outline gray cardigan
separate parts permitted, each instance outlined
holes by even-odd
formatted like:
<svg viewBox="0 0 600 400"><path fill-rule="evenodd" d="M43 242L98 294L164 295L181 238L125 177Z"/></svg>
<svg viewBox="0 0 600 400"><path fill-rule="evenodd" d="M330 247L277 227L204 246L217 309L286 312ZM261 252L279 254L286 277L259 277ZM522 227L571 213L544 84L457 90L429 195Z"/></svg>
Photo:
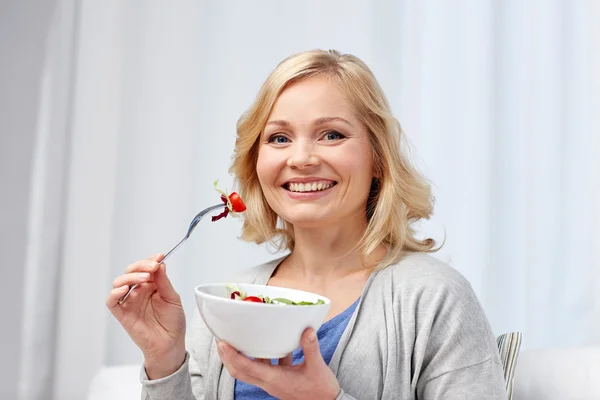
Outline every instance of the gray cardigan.
<svg viewBox="0 0 600 400"><path fill-rule="evenodd" d="M415 253L406 256L396 264L371 274L359 303L342 337L329 365L336 375L342 390L337 400L406 399L458 399L463 400L506 399L503 371L494 337L487 319L469 283L460 273L427 254ZM234 380L223 366L217 353L215 340L198 316L192 324L186 339L188 353L182 367L170 376L150 381L141 368L142 400L234 400ZM266 284L282 258L250 269L237 282Z"/></svg>

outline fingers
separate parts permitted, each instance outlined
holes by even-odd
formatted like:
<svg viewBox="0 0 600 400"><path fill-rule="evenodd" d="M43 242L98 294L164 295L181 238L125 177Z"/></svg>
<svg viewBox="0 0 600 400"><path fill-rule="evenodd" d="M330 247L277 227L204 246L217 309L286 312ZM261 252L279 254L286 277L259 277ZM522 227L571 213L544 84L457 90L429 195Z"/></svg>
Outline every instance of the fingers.
<svg viewBox="0 0 600 400"><path fill-rule="evenodd" d="M304 332L301 339L301 345L304 353L305 359L305 364L309 367L318 365L324 363L320 350L319 344L317 338L316 332L311 328L307 328Z"/></svg>
<svg viewBox="0 0 600 400"><path fill-rule="evenodd" d="M269 359L269 365L265 365L261 360L251 360L245 356L237 352L235 349L224 342L219 342L217 346L219 355L224 365L232 377L253 385L264 387L265 383L273 381L276 371L271 365Z"/></svg>
<svg viewBox="0 0 600 400"><path fill-rule="evenodd" d="M150 280L152 274L145 272L135 272L133 273L129 273L121 275L114 279L113 284L113 288L119 288L126 285L129 286L146 282Z"/></svg>
<svg viewBox="0 0 600 400"><path fill-rule="evenodd" d="M158 269L159 263L155 260L146 259L148 260L140 260L134 263L129 265L126 269L125 273L140 272L154 272Z"/></svg>
<svg viewBox="0 0 600 400"><path fill-rule="evenodd" d="M140 260L130 265L126 269L126 273L115 278L113 282L113 287L106 300L106 304L111 310L117 305L119 300L127 293L130 287L136 284L139 285L148 282L152 282L154 273L159 267L160 263L164 258L164 254L159 253L144 260ZM137 295L137 289L131 292L129 298L135 298Z"/></svg>
<svg viewBox="0 0 600 400"><path fill-rule="evenodd" d="M173 287L171 282L166 273L166 268L165 264L160 264L159 267L154 274L154 282L156 286L158 292L162 299L167 302L174 303L181 303L180 297Z"/></svg>
<svg viewBox="0 0 600 400"><path fill-rule="evenodd" d="M159 253L149 257L148 260L157 261L155 262L160 262L164 259L165 255L163 253Z"/></svg>
<svg viewBox="0 0 600 400"><path fill-rule="evenodd" d="M106 304L109 309L112 309L118 305L118 301L126 294L129 289L129 285L122 285L124 286L117 287L111 290L108 297L107 296Z"/></svg>

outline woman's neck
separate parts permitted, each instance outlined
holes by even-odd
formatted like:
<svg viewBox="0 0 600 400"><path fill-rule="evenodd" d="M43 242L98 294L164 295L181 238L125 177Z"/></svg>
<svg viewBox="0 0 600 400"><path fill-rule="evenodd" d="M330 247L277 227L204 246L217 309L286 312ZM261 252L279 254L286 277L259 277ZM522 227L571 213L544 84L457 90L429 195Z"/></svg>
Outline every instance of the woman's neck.
<svg viewBox="0 0 600 400"><path fill-rule="evenodd" d="M294 249L291 254L282 265L286 275L290 275L305 282L313 282L317 284L323 284L354 273L369 273L386 254L386 248L382 245L365 259L358 245L366 229L366 222L347 223L336 226L310 228L294 227L294 234L295 242Z"/></svg>

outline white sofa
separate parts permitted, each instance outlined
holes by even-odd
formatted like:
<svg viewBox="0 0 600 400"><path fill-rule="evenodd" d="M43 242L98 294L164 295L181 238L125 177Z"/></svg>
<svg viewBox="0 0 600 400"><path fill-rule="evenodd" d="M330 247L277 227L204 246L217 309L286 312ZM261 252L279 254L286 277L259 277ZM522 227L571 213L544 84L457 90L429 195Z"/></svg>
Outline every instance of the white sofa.
<svg viewBox="0 0 600 400"><path fill-rule="evenodd" d="M514 388L512 400L600 400L600 347L591 347L578 349L555 349L521 350L515 372ZM140 398L139 365L129 365L105 368L98 372L91 385L88 400L128 400Z"/></svg>
<svg viewBox="0 0 600 400"><path fill-rule="evenodd" d="M554 349L522 350L516 367L513 396L513 400L600 400L600 347L590 347L575 349Z"/></svg>

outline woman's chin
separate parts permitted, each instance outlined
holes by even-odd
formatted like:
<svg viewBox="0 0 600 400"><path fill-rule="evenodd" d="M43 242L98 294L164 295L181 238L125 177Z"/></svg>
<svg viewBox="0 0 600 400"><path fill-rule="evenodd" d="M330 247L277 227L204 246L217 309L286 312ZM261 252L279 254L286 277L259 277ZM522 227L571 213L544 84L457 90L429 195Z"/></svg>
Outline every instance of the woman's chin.
<svg viewBox="0 0 600 400"><path fill-rule="evenodd" d="M323 215L315 215L315 213L297 214L291 216L282 216L282 219L293 225L295 229L300 228L316 228L330 226L336 222L331 219Z"/></svg>

